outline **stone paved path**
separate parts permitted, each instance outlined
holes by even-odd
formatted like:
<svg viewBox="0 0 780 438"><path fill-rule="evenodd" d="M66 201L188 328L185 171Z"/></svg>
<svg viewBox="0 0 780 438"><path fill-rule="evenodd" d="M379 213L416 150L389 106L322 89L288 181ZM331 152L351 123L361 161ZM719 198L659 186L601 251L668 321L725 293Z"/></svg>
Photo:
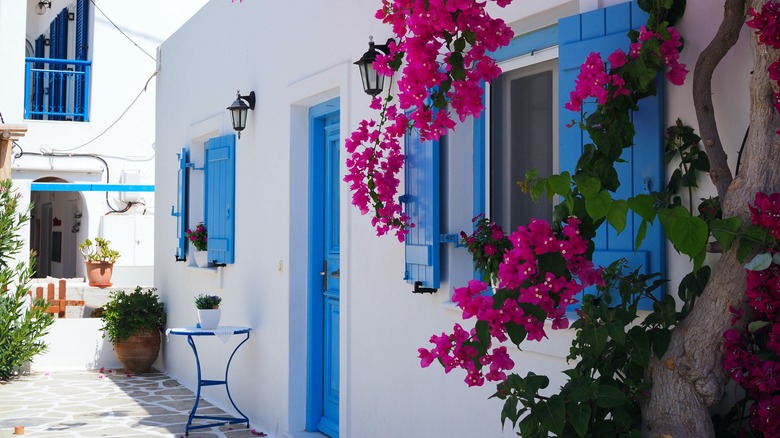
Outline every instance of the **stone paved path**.
<svg viewBox="0 0 780 438"><path fill-rule="evenodd" d="M46 373L37 373L0 385L0 438L15 438L21 435L14 435L14 426L25 426L24 437L60 438L74 437L184 437L185 425L194 401L194 393L163 373L152 373L128 376L122 372L110 372L106 369L103 373L96 371L66 371ZM266 436L241 424L190 431L189 438L242 438ZM226 415L222 410L202 400L199 405L198 414Z"/></svg>

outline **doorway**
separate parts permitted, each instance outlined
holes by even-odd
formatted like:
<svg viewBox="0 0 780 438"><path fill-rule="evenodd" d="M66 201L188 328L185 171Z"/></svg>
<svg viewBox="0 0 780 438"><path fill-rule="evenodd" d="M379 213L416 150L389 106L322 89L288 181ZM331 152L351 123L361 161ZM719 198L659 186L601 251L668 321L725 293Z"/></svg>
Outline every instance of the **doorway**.
<svg viewBox="0 0 780 438"><path fill-rule="evenodd" d="M310 108L309 113L310 134L309 141L309 255L309 347L307 405L307 430L320 432L332 438L339 437L340 331L340 243L339 191L341 183L339 176L340 160L339 99L333 99Z"/></svg>

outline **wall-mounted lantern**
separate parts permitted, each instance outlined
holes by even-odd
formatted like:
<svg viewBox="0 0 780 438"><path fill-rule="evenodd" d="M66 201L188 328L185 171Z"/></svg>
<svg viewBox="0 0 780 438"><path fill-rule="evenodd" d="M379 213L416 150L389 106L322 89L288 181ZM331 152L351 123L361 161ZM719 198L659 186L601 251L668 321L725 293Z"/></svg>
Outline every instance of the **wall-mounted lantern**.
<svg viewBox="0 0 780 438"><path fill-rule="evenodd" d="M238 133L238 137L240 140L240 133L246 126L248 110L254 110L256 100L254 91L250 92L249 95L243 96L240 95L240 91L237 91L237 96L234 102L227 108L231 113L233 129Z"/></svg>
<svg viewBox="0 0 780 438"><path fill-rule="evenodd" d="M35 7L35 11L37 15L43 15L46 13L47 9L51 9L51 1L47 0L40 0Z"/></svg>
<svg viewBox="0 0 780 438"><path fill-rule="evenodd" d="M384 76L377 73L373 66L375 60L378 52L380 52L386 55L390 53L389 44L395 42L392 38L387 40L387 43L383 45L376 45L373 41L373 37L369 36L369 48L358 61L353 63L359 67L364 90L369 96L376 96L382 92L384 83Z"/></svg>

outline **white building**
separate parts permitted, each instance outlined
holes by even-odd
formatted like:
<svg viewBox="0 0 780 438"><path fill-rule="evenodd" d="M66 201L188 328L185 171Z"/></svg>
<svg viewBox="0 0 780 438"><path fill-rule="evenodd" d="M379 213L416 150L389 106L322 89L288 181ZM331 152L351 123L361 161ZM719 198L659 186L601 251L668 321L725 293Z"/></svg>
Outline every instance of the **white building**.
<svg viewBox="0 0 780 438"><path fill-rule="evenodd" d="M379 43L391 36L390 30L372 17L381 2L360 0L274 2L213 0L161 45L156 118L156 200L167 211L169 204L183 216L157 215L155 225L155 283L164 299L171 328L195 324L194 295L213 292L223 297L222 324L252 327L251 337L232 359L232 397L256 428L277 437L329 436L356 437L483 437L516 436L509 426L502 431L499 400L489 398L495 387L467 388L459 374L445 375L436 365L421 370L416 349L427 346L429 336L450 330L462 318L450 301L452 288L464 285L473 275L470 255L450 243L433 243L425 261L440 257L440 280L420 278L422 287L439 288L435 294L412 294L416 274L405 268L406 248L392 237L377 238L369 220L350 205L341 145L362 119L373 117L355 62L365 50L369 34ZM559 110L562 92L559 77L571 76L571 44L594 28L605 7L614 6L631 15L631 5L595 0L516 0L509 8L490 10L510 24L516 35L511 47L499 53L505 83L536 92L547 116L533 122L549 145L540 165L558 171L573 155L559 149L559 126L574 117ZM485 210L493 218L516 215L499 211L499 188L511 186L514 176L486 177L499 174L501 144L494 135L518 135L507 129L515 104L500 107L496 103L508 87L494 84L489 121L466 120L441 144L441 161L440 228L433 236L471 230L471 217ZM748 124L748 83L751 55L745 34L715 76L714 90L721 130L733 161ZM550 339L513 353L518 373L532 370L553 376L552 392L560 383L572 333L550 332ZM679 27L687 42L681 61L692 69L699 52L711 41L723 11L705 0L692 0ZM652 135L638 135L660 156L660 132L679 118L695 126L689 79L683 87L668 86L654 113L655 125L642 124ZM662 270L676 285L690 264L661 243L657 225L644 248L608 247L655 271ZM184 340L171 336L164 349L164 370L192 389L197 378L194 360ZM214 243L210 257L223 267L197 268L180 237L183 229L205 220ZM660 188L662 170L658 156L633 160L636 190ZM254 91L257 101L238 140L226 108L235 98L236 88L245 96ZM198 339L204 373L220 373L230 347ZM206 162L206 148L220 147L227 159L225 179L205 179L213 164ZM230 409L226 395L207 389L204 398ZM588 13L582 34L572 28L580 13ZM582 49L600 50L588 40ZM176 259L187 252L186 262Z"/></svg>
<svg viewBox="0 0 780 438"><path fill-rule="evenodd" d="M15 186L26 199L34 203L29 233L29 246L38 252L38 277L83 277L85 268L77 245L89 237L104 236L122 253L115 270L114 283L126 285L151 284L154 259L154 146L156 47L204 4L202 0L95 2L87 0L0 0L0 54L4 62L0 74L0 112L5 123L28 125L26 135L13 147L12 175ZM126 191L131 184L141 191ZM101 184L126 185L106 188Z"/></svg>

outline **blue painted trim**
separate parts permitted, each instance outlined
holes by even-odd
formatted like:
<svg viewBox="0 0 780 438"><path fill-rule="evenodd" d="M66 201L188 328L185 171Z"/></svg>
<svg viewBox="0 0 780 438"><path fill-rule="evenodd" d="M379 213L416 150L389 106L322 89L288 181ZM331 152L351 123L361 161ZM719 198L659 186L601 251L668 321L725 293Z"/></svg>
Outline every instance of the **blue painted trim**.
<svg viewBox="0 0 780 438"><path fill-rule="evenodd" d="M473 200L472 217L485 212L486 206L486 142L487 128L486 123L485 110L483 109L480 117L474 118L473 135ZM483 92L482 103L484 109L487 103L486 94L486 86L484 82L482 84Z"/></svg>
<svg viewBox="0 0 780 438"><path fill-rule="evenodd" d="M308 312L307 349L308 353L307 376L307 388L306 431L316 431L323 414L322 400L323 388L323 377L320 372L321 368L313 366L313 364L322 364L324 359L324 348L322 334L324 305L321 292L315 293L322 283L322 279L318 273L323 270L321 264L325 257L323 245L324 237L323 229L314 225L321 222L325 211L324 190L320 183L324 178L324 168L325 152L321 145L325 144L325 122L327 116L340 113L340 98L335 98L309 108L309 150L308 191L309 195L308 216L308 275L307 280Z"/></svg>
<svg viewBox="0 0 780 438"><path fill-rule="evenodd" d="M55 192L88 191L123 192L154 192L156 186L152 185L113 184L101 183L47 183L33 182L31 185L31 191L51 191Z"/></svg>
<svg viewBox="0 0 780 438"><path fill-rule="evenodd" d="M556 24L525 34L517 36L506 46L490 54L496 61L501 62L506 60L524 55L530 54L536 51L556 46L558 43L558 25Z"/></svg>

